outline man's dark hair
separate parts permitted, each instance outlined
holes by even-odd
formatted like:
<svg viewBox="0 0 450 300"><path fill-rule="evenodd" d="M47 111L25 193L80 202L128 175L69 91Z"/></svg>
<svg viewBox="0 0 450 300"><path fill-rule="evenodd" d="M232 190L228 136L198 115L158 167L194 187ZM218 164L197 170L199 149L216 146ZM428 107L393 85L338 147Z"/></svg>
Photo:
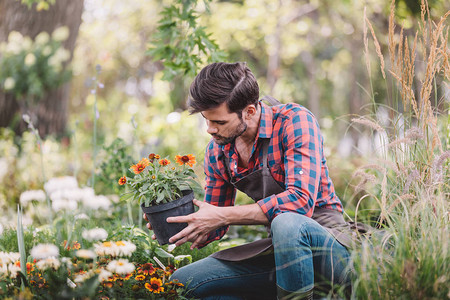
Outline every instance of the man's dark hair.
<svg viewBox="0 0 450 300"><path fill-rule="evenodd" d="M190 87L190 92L188 102L190 113L196 113L216 108L223 103L227 103L229 112L234 112L240 115L244 108L250 104L256 104L259 98L259 86L253 74L244 62L228 63L218 62L220 63L213 63L203 68L195 78Z"/></svg>

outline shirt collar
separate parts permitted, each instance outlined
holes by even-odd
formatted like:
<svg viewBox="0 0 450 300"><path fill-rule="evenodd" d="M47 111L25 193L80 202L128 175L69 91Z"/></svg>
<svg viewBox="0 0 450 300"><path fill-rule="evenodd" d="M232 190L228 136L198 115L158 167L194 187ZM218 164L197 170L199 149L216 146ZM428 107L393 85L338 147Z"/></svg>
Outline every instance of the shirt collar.
<svg viewBox="0 0 450 300"><path fill-rule="evenodd" d="M272 137L272 133L273 125L272 127L273 117L273 112L272 108L264 103L260 100L259 102L261 109L261 114L259 127L257 137L258 135L258 139L261 138L270 138ZM225 153L230 153L230 152L234 147L234 143L230 144L222 145L218 145L222 150Z"/></svg>
<svg viewBox="0 0 450 300"><path fill-rule="evenodd" d="M272 137L273 121L273 112L272 108L261 101L259 101L261 108L261 114L260 123L259 127L258 138L270 138Z"/></svg>

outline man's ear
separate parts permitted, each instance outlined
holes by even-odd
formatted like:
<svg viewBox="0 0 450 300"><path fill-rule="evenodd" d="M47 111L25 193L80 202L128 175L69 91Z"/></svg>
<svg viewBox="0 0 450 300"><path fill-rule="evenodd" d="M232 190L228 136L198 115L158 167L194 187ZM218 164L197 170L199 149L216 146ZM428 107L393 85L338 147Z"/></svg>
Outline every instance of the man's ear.
<svg viewBox="0 0 450 300"><path fill-rule="evenodd" d="M256 114L257 110L255 105L251 104L249 105L244 109L245 117L246 119L250 119Z"/></svg>

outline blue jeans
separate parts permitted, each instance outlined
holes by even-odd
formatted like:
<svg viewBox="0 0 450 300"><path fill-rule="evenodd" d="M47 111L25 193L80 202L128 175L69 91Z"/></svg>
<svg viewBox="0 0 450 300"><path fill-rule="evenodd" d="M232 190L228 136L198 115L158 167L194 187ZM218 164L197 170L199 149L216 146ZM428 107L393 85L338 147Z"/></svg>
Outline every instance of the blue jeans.
<svg viewBox="0 0 450 300"><path fill-rule="evenodd" d="M276 299L277 286L288 292L306 292L315 286L350 285L350 279L348 267L350 253L324 228L312 219L296 213L284 213L277 216L271 223L271 231L274 248L274 253L258 256L244 261L234 262L220 260L210 257L203 259L181 268L172 275L171 280L177 279L187 287L189 296L204 299Z"/></svg>

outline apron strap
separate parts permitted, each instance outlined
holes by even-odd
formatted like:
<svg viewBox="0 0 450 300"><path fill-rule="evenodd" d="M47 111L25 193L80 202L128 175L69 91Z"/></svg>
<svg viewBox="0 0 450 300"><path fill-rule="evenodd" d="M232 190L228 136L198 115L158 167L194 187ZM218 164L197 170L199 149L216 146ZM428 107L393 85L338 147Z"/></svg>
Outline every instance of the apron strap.
<svg viewBox="0 0 450 300"><path fill-rule="evenodd" d="M268 150L271 138L262 138L262 142L263 160L263 168L268 168ZM224 165L226 172L230 179L230 182L233 182L232 177L232 175L228 165L229 163L227 158L224 154L222 157L222 162Z"/></svg>
<svg viewBox="0 0 450 300"><path fill-rule="evenodd" d="M267 95L260 99L262 100L259 101L265 101L267 102L272 106L281 104L282 103L275 98L269 95Z"/></svg>

